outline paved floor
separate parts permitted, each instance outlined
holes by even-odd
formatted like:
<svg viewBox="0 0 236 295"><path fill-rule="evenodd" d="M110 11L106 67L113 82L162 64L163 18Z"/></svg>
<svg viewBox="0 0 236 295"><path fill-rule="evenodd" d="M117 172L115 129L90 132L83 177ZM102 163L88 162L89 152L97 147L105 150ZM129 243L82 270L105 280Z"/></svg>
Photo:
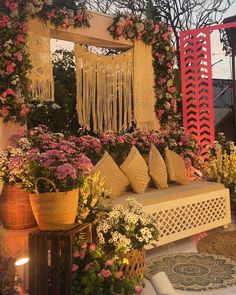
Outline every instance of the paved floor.
<svg viewBox="0 0 236 295"><path fill-rule="evenodd" d="M196 252L197 252L196 246L199 239L201 239L206 233L203 233L196 236L195 236L171 243L162 246L148 252L146 256L147 259L153 258L159 255L163 255L173 253ZM236 295L236 285L232 286L234 287L229 287L216 290L204 291L188 291L176 290L179 294L186 295L200 295L198 294L205 295ZM156 295L152 287L148 281L145 282L146 285L144 290L143 295ZM229 226L228 230L232 230L236 229L236 223L234 220L230 226ZM209 231L207 234L224 230L223 228L220 228Z"/></svg>

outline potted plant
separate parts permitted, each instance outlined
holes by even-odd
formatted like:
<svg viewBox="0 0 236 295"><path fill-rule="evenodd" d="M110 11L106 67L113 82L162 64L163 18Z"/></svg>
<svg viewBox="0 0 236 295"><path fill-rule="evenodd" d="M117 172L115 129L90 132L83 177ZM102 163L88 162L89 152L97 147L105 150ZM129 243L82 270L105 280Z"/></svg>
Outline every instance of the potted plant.
<svg viewBox="0 0 236 295"><path fill-rule="evenodd" d="M30 193L30 200L34 215L40 229L43 230L61 230L71 227L74 223L77 212L78 202L78 190L83 181L84 176L89 172L92 167L91 161L83 154L77 150L74 142L65 139L62 134L52 133L43 128L37 128L29 131L29 139L32 144L33 148L29 149L26 153L17 159L16 165L21 165L22 171L21 173L22 187Z"/></svg>
<svg viewBox="0 0 236 295"><path fill-rule="evenodd" d="M109 204L112 203L108 193L104 187L104 182L99 173L95 173L94 175L90 175L86 177L84 181L82 186L80 188L79 193L78 218L79 223L91 223L96 224L100 216L109 210Z"/></svg>
<svg viewBox="0 0 236 295"><path fill-rule="evenodd" d="M125 295L142 294L142 285L134 279L127 278L122 270L123 266L130 262L126 259L121 259L115 255L107 255L100 246L93 244L90 245L83 243L74 248L72 270L73 273L72 278L73 290L72 294L91 295L97 294L98 295L104 295L102 294L110 295L114 294Z"/></svg>
<svg viewBox="0 0 236 295"><path fill-rule="evenodd" d="M143 274L144 270L145 250L153 248L157 245L158 234L156 218L151 214L144 212L142 205L132 198L128 198L127 201L127 206L126 208L121 205L115 205L111 211L103 214L97 224L96 228L98 241L104 248L107 253L115 253L121 257L127 257L130 261L130 268L129 265L124 268L125 273L130 277L137 277Z"/></svg>
<svg viewBox="0 0 236 295"><path fill-rule="evenodd" d="M21 139L16 146L11 146L7 147L4 151L0 152L0 179L3 183L3 186L0 199L0 218L5 228L14 230L18 230L30 228L36 226L36 222L32 211L29 199L29 193L21 189L23 172L22 168L22 164L20 161L22 157L31 146L30 142L26 139Z"/></svg>

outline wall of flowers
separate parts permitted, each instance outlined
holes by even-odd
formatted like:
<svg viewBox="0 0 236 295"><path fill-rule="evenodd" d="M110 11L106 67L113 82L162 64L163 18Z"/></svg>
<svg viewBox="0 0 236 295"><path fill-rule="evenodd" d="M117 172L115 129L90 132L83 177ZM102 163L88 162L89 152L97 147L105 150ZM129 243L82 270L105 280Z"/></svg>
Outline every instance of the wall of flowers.
<svg viewBox="0 0 236 295"><path fill-rule="evenodd" d="M83 2L70 1L70 6L66 5L64 1L48 0L37 0L31 1L23 0L5 0L0 6L0 32L1 36L0 45L0 115L6 123L9 120L17 121L23 124L27 121L27 114L31 111L28 103L32 98L30 94L30 82L26 75L31 70L30 60L27 51L27 18L32 16L48 20L57 27L65 29L71 26L78 27L89 27L89 15L85 7ZM114 22L108 29L113 37L117 39L122 36L131 40L142 40L145 44L152 45L153 51L153 63L155 75L155 86L156 98L155 111L162 126L172 121L176 121L176 90L173 80L173 68L175 61L175 50L171 40L171 29L160 22L157 23L150 19L141 19L135 16L119 14L114 17Z"/></svg>

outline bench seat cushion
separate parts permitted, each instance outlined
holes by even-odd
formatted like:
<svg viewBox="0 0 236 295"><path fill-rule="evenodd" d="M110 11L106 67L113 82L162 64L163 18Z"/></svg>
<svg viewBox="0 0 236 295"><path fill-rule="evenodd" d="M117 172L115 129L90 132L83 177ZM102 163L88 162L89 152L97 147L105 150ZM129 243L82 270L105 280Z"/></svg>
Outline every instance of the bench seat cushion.
<svg viewBox="0 0 236 295"><path fill-rule="evenodd" d="M179 199L181 198L192 197L192 196L207 193L218 190L221 190L225 188L223 184L213 182L203 181L192 181L187 184L183 185L178 185L174 184L169 186L169 188L165 189L148 188L145 193L140 194L136 194L132 192L126 192L116 199L113 200L113 204L120 204L124 205L126 203L125 200L130 197L134 198L144 206L147 206L167 201Z"/></svg>

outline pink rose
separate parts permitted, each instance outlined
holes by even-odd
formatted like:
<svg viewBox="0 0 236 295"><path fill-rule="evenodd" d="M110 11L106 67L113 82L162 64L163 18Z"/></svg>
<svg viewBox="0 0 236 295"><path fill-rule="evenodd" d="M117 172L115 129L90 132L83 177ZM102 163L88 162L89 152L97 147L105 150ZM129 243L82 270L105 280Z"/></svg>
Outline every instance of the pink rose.
<svg viewBox="0 0 236 295"><path fill-rule="evenodd" d="M23 117L27 115L30 111L30 108L26 107L28 106L23 105L21 106L22 108L20 112L20 116Z"/></svg>
<svg viewBox="0 0 236 295"><path fill-rule="evenodd" d="M10 10L13 11L17 9L18 7L18 3L12 2L11 2L8 7L9 7Z"/></svg>
<svg viewBox="0 0 236 295"><path fill-rule="evenodd" d="M6 88L8 89L5 91L7 95L14 95L14 91L10 88Z"/></svg>
<svg viewBox="0 0 236 295"><path fill-rule="evenodd" d="M176 89L175 87L171 87L167 90L169 90L169 92L173 93L177 90Z"/></svg>
<svg viewBox="0 0 236 295"><path fill-rule="evenodd" d="M139 32L137 38L139 40L143 39L142 38L142 34L143 33Z"/></svg>
<svg viewBox="0 0 236 295"><path fill-rule="evenodd" d="M107 269L103 269L100 274L105 278L107 278L111 276L111 271Z"/></svg>
<svg viewBox="0 0 236 295"><path fill-rule="evenodd" d="M108 267L113 265L114 261L111 259L110 259L105 262L105 266L109 266Z"/></svg>
<svg viewBox="0 0 236 295"><path fill-rule="evenodd" d="M55 10L51 10L51 11L46 13L46 16L50 19L54 18L55 16Z"/></svg>
<svg viewBox="0 0 236 295"><path fill-rule="evenodd" d="M81 22L83 20L83 16L81 15L77 15L76 14L75 19Z"/></svg>
<svg viewBox="0 0 236 295"><path fill-rule="evenodd" d="M122 144L124 143L124 138L120 136L117 138L117 143Z"/></svg>
<svg viewBox="0 0 236 295"><path fill-rule="evenodd" d="M136 293L134 294L141 294L143 290L143 289L140 285L136 285L138 286L135 286L134 292Z"/></svg>
<svg viewBox="0 0 236 295"><path fill-rule="evenodd" d="M9 20L9 16L8 15L4 15L2 18L2 19L6 24Z"/></svg>
<svg viewBox="0 0 236 295"><path fill-rule="evenodd" d="M16 67L16 64L12 63L9 65L8 64L6 71L10 74L14 72L14 68Z"/></svg>
<svg viewBox="0 0 236 295"><path fill-rule="evenodd" d="M76 272L79 268L79 266L75 264L72 264L72 272Z"/></svg>
<svg viewBox="0 0 236 295"><path fill-rule="evenodd" d="M115 277L118 279L122 278L123 276L123 272L122 271L118 271L115 273Z"/></svg>
<svg viewBox="0 0 236 295"><path fill-rule="evenodd" d="M89 249L93 251L96 250L96 245L95 244L91 244L90 246L89 244Z"/></svg>
<svg viewBox="0 0 236 295"><path fill-rule="evenodd" d="M0 27L4 27L5 26L5 22L2 20L0 20Z"/></svg>
<svg viewBox="0 0 236 295"><path fill-rule="evenodd" d="M116 28L116 32L119 36L123 34L123 27L119 26Z"/></svg>
<svg viewBox="0 0 236 295"><path fill-rule="evenodd" d="M25 43L26 41L25 37L23 35L19 34L18 33L17 37L16 37L19 42Z"/></svg>

